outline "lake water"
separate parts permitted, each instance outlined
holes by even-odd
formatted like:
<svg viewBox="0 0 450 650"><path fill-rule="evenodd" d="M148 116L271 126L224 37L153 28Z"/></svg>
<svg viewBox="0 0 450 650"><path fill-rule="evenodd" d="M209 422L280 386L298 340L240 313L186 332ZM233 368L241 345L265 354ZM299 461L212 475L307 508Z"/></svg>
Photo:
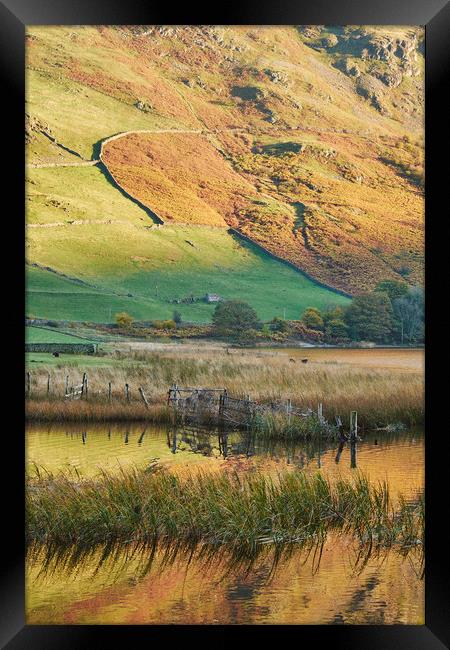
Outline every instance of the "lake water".
<svg viewBox="0 0 450 650"><path fill-rule="evenodd" d="M159 548L154 550L125 548L105 554L101 548L83 557L45 555L45 548L30 552L27 565L27 624L163 623L252 624L400 623L421 624L424 620L424 586L419 559L412 554L404 558L396 549L372 556L363 564L353 540L334 534L329 534L320 552L291 547L275 566L270 548L264 549L251 565L240 564L222 548L212 555L205 555L205 549L173 552ZM253 471L258 468L272 474L283 468L297 466L309 472L320 471L331 477L350 476L360 469L374 481L387 480L394 496L400 492L412 500L424 483L424 440L422 431L366 435L353 452L346 444L340 449L337 443L299 443L263 442L243 433L233 432L225 437L188 428L173 430L159 427L54 425L50 426L29 426L27 433L27 471L32 474L36 464L53 472L64 471L78 474L81 479L95 477L102 468L113 472L130 465L143 468L154 462L162 463L175 472L216 471Z"/></svg>

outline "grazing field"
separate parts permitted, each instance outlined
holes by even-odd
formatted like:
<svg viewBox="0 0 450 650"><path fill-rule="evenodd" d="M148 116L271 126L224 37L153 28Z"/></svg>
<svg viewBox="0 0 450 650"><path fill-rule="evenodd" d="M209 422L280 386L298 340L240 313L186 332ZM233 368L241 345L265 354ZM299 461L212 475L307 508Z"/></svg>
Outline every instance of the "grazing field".
<svg viewBox="0 0 450 650"><path fill-rule="evenodd" d="M25 329L25 339L26 343L89 343L90 339L83 338L78 336L74 336L50 329L51 328L46 329L38 327L27 326Z"/></svg>
<svg viewBox="0 0 450 650"><path fill-rule="evenodd" d="M322 309L329 305L348 305L349 299L319 286L301 273L259 251L255 246L239 241L223 229L207 227L169 226L149 228L147 216L145 222L100 224L90 223L78 226L63 225L50 228L33 228L28 231L29 259L58 273L30 267L27 273L27 313L46 318L111 322L118 311L126 311L137 319L171 318L175 308L186 321L209 322L215 306L200 300L208 293L216 293L225 299L238 298L248 301L256 310L261 319L268 320L278 315L298 319L305 308L312 306ZM56 274L61 273L88 283L82 285ZM199 302L188 303L191 295ZM185 300L177 305L176 300Z"/></svg>

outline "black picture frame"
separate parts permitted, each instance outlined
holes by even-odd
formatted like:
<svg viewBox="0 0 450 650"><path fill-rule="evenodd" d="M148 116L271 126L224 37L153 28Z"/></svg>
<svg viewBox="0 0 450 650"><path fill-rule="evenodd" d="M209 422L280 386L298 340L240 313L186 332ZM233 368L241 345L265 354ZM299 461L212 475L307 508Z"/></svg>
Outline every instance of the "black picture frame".
<svg viewBox="0 0 450 650"><path fill-rule="evenodd" d="M4 290L5 310L3 320L12 354L8 372L8 406L14 416L14 425L3 431L10 476L3 470L3 539L8 549L2 553L0 643L9 649L104 648L114 642L132 647L146 643L174 640L182 634L183 641L192 636L209 644L226 645L236 637L247 643L255 642L254 634L261 634L266 642L283 641L288 631L297 642L326 644L333 648L433 650L450 646L450 612L447 540L445 533L448 493L445 483L447 458L443 450L448 429L439 423L446 420L447 388L445 382L433 382L440 364L444 370L446 361L441 344L450 328L450 323L435 306L443 302L442 292L447 277L445 246L447 164L440 159L445 145L447 104L444 95L448 85L450 18L450 5L444 0L311 0L296 3L242 0L238 3L199 9L190 3L170 11L168 6L157 6L141 0L54 1L50 0L4 0L0 4L0 36L3 108L7 110L2 129L4 146L3 192L12 199L9 208L3 203L2 217L13 229L5 243L14 260L3 264L6 283ZM26 626L24 610L24 471L23 399L17 388L23 380L24 304L24 204L24 40L25 26L37 24L387 24L424 25L426 30L426 430L426 496L427 518L426 534L425 623L421 626Z"/></svg>

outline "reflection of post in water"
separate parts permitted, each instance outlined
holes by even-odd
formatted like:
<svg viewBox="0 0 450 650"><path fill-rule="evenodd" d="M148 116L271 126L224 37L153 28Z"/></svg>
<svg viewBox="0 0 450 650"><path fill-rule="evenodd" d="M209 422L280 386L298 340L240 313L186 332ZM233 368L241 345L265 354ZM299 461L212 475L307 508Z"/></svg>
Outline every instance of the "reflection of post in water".
<svg viewBox="0 0 450 650"><path fill-rule="evenodd" d="M255 455L255 437L253 434L249 433L247 435L247 445L246 456L249 457Z"/></svg>
<svg viewBox="0 0 450 650"><path fill-rule="evenodd" d="M171 453L175 454L177 450L177 429L173 427L172 434L172 440L171 437L171 433L169 429L168 428L167 435L167 440L168 446L171 452Z"/></svg>
<svg viewBox="0 0 450 650"><path fill-rule="evenodd" d="M111 439L111 428L109 428L107 436L108 436L108 439Z"/></svg>
<svg viewBox="0 0 450 650"><path fill-rule="evenodd" d="M87 432L85 431L86 432L82 432L82 444L85 444L87 436Z"/></svg>
<svg viewBox="0 0 450 650"><path fill-rule="evenodd" d="M138 440L138 445L141 445L146 432L146 427L141 434Z"/></svg>
<svg viewBox="0 0 450 650"><path fill-rule="evenodd" d="M340 460L341 455L344 447L344 443L342 440L339 444L337 452L335 459L335 463L338 464Z"/></svg>
<svg viewBox="0 0 450 650"><path fill-rule="evenodd" d="M125 444L128 444L129 438L129 431L127 430L125 434L124 441Z"/></svg>
<svg viewBox="0 0 450 650"><path fill-rule="evenodd" d="M224 457L222 458L227 458L228 454L228 434L224 428L220 429L219 430L218 436L219 446L219 453Z"/></svg>
<svg viewBox="0 0 450 650"><path fill-rule="evenodd" d="M351 441L350 446L350 467L352 468L356 468L357 466L357 446L356 441Z"/></svg>

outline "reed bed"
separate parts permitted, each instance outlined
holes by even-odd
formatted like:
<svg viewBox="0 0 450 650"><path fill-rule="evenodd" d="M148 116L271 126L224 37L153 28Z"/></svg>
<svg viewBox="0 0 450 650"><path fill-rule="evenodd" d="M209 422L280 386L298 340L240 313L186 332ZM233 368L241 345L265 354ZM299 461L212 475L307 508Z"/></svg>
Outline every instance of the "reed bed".
<svg viewBox="0 0 450 650"><path fill-rule="evenodd" d="M168 543L181 541L241 549L251 556L261 544L303 542L324 537L330 530L339 530L371 548L396 546L405 549L423 545L424 523L424 500L421 494L414 503L407 502L401 497L392 503L387 483L372 484L361 474L350 480L341 479L331 482L319 474L309 475L299 470L285 471L273 478L260 473L250 475L198 473L182 478L157 466L149 471L128 470L115 475L104 472L96 481L75 481L68 476L37 472L37 477L28 481L26 495L26 533L28 543L92 546L113 542Z"/></svg>
<svg viewBox="0 0 450 650"><path fill-rule="evenodd" d="M149 422L162 424L171 422L171 415L170 411L165 403L157 404L151 404L148 409L143 402L134 401L129 403L118 401L109 403L108 401L93 398L88 400L65 401L61 398L55 399L34 398L26 400L25 414L28 421L46 422Z"/></svg>
<svg viewBox="0 0 450 650"><path fill-rule="evenodd" d="M117 352L111 355L111 366L89 367L89 406L77 401L77 407L64 403L63 397L66 375L74 383L79 383L83 369L61 363L57 366L40 366L32 370L31 392L27 408L27 418L37 420L79 420L85 417L100 420L151 419L163 417L160 408L165 403L168 387L173 384L213 388L227 388L232 396L243 397L250 393L251 398L263 402L291 399L294 406L316 409L319 402L323 402L325 415L331 422L336 414L345 419L351 410L357 410L360 424L370 427L399 421L409 426L422 423L424 419L423 376L421 372L404 372L393 369L377 369L330 363L290 363L288 355L248 352L227 354L225 350L211 350L207 351L192 349L179 354L175 352L156 353L147 351ZM148 412L139 400L138 386L142 386L152 407ZM124 383L130 385L131 405L124 398ZM112 383L112 403L108 402L108 382ZM47 380L50 372L51 390L47 395Z"/></svg>

